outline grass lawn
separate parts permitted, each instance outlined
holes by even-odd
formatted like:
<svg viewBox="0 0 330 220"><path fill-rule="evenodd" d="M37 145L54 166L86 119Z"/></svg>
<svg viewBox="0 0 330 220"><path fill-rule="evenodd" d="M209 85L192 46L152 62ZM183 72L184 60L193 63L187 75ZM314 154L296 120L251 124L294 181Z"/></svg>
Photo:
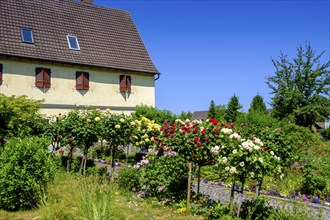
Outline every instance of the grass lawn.
<svg viewBox="0 0 330 220"><path fill-rule="evenodd" d="M200 216L195 216L185 213L178 213L175 209L164 206L156 201L137 198L131 193L119 191L115 186L111 186L108 182L105 183L97 179L85 178L79 175L75 176L61 171L56 177L54 181L49 187L48 193L41 196L42 204L34 209L27 211L18 211L14 212L0 211L0 220L6 219L10 220L17 219L27 220L48 219L123 219L193 219L204 219Z"/></svg>

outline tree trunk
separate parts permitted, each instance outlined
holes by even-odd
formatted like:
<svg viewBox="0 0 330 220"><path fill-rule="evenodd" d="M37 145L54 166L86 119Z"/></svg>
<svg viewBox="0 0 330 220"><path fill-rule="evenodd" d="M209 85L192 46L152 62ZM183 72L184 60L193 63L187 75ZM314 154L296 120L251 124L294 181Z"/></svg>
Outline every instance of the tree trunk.
<svg viewBox="0 0 330 220"><path fill-rule="evenodd" d="M263 181L263 179L259 180L258 179L256 190L257 197L261 196L260 195L260 192Z"/></svg>
<svg viewBox="0 0 330 220"><path fill-rule="evenodd" d="M235 180L235 176L233 176L232 180L232 184L230 198L230 214L233 214L233 209L234 195Z"/></svg>
<svg viewBox="0 0 330 220"><path fill-rule="evenodd" d="M197 193L197 201L199 199L200 187L200 171L201 167L199 163L198 166L198 173L197 174L198 178Z"/></svg>
<svg viewBox="0 0 330 220"><path fill-rule="evenodd" d="M188 164L189 168L188 177L188 181L187 196L187 210L189 213L190 209L190 205L191 189L191 180L192 166L192 162L189 162L189 166Z"/></svg>

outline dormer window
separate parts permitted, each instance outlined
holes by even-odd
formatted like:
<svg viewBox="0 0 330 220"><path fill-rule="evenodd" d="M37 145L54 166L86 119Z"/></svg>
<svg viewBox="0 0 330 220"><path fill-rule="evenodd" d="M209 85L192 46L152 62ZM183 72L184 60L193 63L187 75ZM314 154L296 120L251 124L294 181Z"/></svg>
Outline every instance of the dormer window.
<svg viewBox="0 0 330 220"><path fill-rule="evenodd" d="M76 36L68 35L67 36L68 44L70 49L75 50L80 50L80 49L77 37Z"/></svg>
<svg viewBox="0 0 330 220"><path fill-rule="evenodd" d="M21 34L22 42L27 43L34 43L33 37L32 30L26 28L22 28L21 30Z"/></svg>

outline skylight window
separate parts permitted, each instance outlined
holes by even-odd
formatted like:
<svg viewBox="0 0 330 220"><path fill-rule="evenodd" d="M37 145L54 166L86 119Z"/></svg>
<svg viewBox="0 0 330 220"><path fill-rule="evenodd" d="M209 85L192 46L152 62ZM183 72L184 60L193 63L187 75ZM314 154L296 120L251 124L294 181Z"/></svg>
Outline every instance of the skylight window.
<svg viewBox="0 0 330 220"><path fill-rule="evenodd" d="M70 49L75 50L80 50L80 49L77 37L76 36L68 35L67 36L68 44Z"/></svg>
<svg viewBox="0 0 330 220"><path fill-rule="evenodd" d="M21 34L22 42L27 43L34 43L33 37L32 30L24 28L21 29Z"/></svg>

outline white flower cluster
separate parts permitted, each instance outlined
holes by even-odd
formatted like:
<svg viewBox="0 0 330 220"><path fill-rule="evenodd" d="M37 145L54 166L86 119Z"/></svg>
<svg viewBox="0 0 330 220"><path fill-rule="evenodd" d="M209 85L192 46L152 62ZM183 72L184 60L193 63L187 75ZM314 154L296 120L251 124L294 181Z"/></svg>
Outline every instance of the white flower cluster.
<svg viewBox="0 0 330 220"><path fill-rule="evenodd" d="M244 150L249 150L247 151L252 152L252 150L257 148L259 147L255 145L251 140L248 140L246 141L241 144L241 148Z"/></svg>
<svg viewBox="0 0 330 220"><path fill-rule="evenodd" d="M263 146L263 142L258 138L254 137L253 139L255 143L261 146L262 147Z"/></svg>
<svg viewBox="0 0 330 220"><path fill-rule="evenodd" d="M221 133L225 134L229 134L229 135L233 133L232 129L224 128L222 128L221 131Z"/></svg>
<svg viewBox="0 0 330 220"><path fill-rule="evenodd" d="M241 137L238 133L234 132L236 133L232 133L229 137L232 139L240 141L241 139ZM231 130L230 128L229 130Z"/></svg>
<svg viewBox="0 0 330 220"><path fill-rule="evenodd" d="M211 153L215 155L218 155L219 153L220 147L218 146L213 147L211 149Z"/></svg>

